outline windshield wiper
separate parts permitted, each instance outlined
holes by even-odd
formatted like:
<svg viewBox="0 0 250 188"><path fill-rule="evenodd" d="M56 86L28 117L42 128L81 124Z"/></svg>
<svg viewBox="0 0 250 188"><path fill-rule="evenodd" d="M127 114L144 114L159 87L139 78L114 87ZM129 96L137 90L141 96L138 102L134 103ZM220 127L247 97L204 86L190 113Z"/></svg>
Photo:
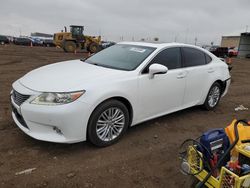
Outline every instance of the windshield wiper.
<svg viewBox="0 0 250 188"><path fill-rule="evenodd" d="M108 65L96 63L92 61L89 60L85 61L81 59L80 60L82 61L89 64L102 67L113 69L119 70L123 70L128 71L127 69L121 68L116 67Z"/></svg>
<svg viewBox="0 0 250 188"><path fill-rule="evenodd" d="M89 61L85 61L85 59L79 59L82 61L89 64L99 66L105 67L101 64L100 64L87 60Z"/></svg>
<svg viewBox="0 0 250 188"><path fill-rule="evenodd" d="M79 60L84 62L89 58L83 57L85 58L82 58Z"/></svg>

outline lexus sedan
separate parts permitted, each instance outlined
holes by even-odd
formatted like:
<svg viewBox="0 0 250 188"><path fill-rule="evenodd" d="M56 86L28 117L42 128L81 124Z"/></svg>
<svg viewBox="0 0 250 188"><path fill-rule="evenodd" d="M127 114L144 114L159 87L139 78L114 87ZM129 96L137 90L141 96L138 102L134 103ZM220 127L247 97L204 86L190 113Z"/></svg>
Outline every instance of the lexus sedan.
<svg viewBox="0 0 250 188"><path fill-rule="evenodd" d="M227 93L230 82L230 76L227 65L213 54L201 48L190 45L176 43L156 44L137 42L123 42L112 46L86 59L67 61L48 65L31 71L13 83L13 89L11 93L12 115L15 122L20 129L31 137L40 140L61 143L73 143L87 140L97 146L108 146L119 140L129 127L145 121L193 106L202 105L208 110L214 109L218 104L221 98Z"/></svg>

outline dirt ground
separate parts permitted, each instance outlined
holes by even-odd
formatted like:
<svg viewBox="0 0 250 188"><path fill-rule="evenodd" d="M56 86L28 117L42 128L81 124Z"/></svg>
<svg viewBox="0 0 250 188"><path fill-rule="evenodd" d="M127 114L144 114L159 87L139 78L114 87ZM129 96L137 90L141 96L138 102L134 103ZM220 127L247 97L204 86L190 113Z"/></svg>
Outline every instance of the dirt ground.
<svg viewBox="0 0 250 188"><path fill-rule="evenodd" d="M136 126L129 129L127 133L117 144L104 148L97 148L86 142L70 145L49 143L35 140L24 134L14 123L11 118L10 109L9 94L12 82L19 78L32 69L48 64L64 60L81 58L85 54L68 54L63 52L59 49L53 48L10 46L0 46L0 187L49 187L53 188L60 187L85 187L89 188L94 187L155 187L182 188L189 187L189 178L181 174L179 170L178 151L179 146L186 138L197 138L202 132L211 128L224 127L230 123L233 118L250 118L249 110L245 111L235 112L234 108L242 104L250 109L250 60L238 59L233 59L232 82L228 95L224 97L218 107L213 111L206 111L198 107L194 107L153 120ZM31 174L15 175L15 173L29 168L36 168Z"/></svg>

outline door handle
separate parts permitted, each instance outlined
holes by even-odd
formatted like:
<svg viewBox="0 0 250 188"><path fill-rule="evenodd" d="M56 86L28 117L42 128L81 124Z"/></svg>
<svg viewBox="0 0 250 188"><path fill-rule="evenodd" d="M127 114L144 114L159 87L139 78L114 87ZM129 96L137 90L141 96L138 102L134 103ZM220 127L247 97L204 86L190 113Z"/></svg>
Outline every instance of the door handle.
<svg viewBox="0 0 250 188"><path fill-rule="evenodd" d="M186 72L182 72L178 74L177 77L179 79L185 78L187 74Z"/></svg>
<svg viewBox="0 0 250 188"><path fill-rule="evenodd" d="M208 73L213 73L214 71L214 69L213 68L209 68L208 71Z"/></svg>

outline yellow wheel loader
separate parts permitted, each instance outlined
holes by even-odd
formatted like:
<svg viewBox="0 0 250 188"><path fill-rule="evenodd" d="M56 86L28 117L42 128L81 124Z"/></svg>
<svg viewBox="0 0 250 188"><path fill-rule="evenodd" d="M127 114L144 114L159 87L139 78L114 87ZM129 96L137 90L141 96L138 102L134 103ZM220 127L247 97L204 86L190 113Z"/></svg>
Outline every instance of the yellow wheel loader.
<svg viewBox="0 0 250 188"><path fill-rule="evenodd" d="M59 33L56 33L55 32L53 41L56 46L60 46L65 52L74 52L78 49L84 49L91 53L95 53L99 51L101 48L100 43L101 45L101 38L99 35L98 37L92 36L88 36L83 34L84 27L83 26L71 25L70 28L70 32L67 32L67 28L65 26L65 30L63 33L63 31Z"/></svg>

